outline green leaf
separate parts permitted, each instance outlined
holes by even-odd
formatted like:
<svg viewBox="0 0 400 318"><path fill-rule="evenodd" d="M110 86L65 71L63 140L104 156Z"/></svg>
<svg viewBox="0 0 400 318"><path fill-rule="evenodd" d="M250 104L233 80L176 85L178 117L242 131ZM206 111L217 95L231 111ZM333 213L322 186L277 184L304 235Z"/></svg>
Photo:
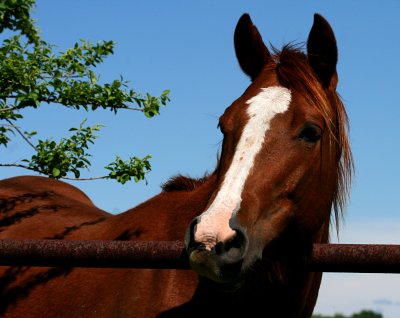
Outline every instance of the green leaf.
<svg viewBox="0 0 400 318"><path fill-rule="evenodd" d="M97 82L97 78L93 71L89 70L89 77L90 79L92 84L96 84Z"/></svg>
<svg viewBox="0 0 400 318"><path fill-rule="evenodd" d="M58 168L54 167L52 170L52 176L54 177L58 177L60 174L60 170Z"/></svg>

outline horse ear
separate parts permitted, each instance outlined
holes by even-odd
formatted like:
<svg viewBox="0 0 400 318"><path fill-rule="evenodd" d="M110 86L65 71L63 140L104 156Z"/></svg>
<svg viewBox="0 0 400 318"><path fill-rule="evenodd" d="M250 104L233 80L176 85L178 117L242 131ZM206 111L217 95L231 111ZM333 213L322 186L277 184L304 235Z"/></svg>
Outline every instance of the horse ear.
<svg viewBox="0 0 400 318"><path fill-rule="evenodd" d="M336 80L336 66L338 58L338 53L335 36L331 27L327 21L319 14L314 14L314 21L308 39L307 44L308 62L323 85L328 88L331 84L335 86Z"/></svg>
<svg viewBox="0 0 400 318"><path fill-rule="evenodd" d="M240 66L246 75L247 74L253 80L257 77L263 68L267 63L271 55L266 47L258 30L253 24L249 15L246 13L241 16L238 22L234 34L234 43L236 55Z"/></svg>

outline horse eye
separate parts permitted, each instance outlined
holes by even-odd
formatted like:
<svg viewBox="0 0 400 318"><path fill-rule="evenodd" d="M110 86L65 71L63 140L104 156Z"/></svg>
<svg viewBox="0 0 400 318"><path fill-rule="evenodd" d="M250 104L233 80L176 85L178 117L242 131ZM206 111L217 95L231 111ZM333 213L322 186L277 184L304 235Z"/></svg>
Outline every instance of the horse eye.
<svg viewBox="0 0 400 318"><path fill-rule="evenodd" d="M299 139L303 140L309 143L315 143L321 138L322 132L320 127L316 125L308 125L302 129L299 135Z"/></svg>

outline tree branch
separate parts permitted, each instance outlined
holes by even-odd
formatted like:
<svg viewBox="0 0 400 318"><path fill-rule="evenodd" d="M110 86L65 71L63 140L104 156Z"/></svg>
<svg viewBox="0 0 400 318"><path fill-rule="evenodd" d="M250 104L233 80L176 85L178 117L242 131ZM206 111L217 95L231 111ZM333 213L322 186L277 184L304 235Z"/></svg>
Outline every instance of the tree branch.
<svg viewBox="0 0 400 318"><path fill-rule="evenodd" d="M3 108L0 109L0 113L3 112L17 110L22 108L24 107L20 107L14 106L13 107ZM16 96L5 96L7 97L0 96L0 98L4 99L5 98L16 98Z"/></svg>
<svg viewBox="0 0 400 318"><path fill-rule="evenodd" d="M13 124L11 120L7 119L5 119L18 133L36 152L37 150L37 149L29 140L26 136L17 126Z"/></svg>
<svg viewBox="0 0 400 318"><path fill-rule="evenodd" d="M95 180L106 179L109 177L107 176L102 176L98 177L82 178L78 178L64 177L60 178L60 179L76 181L88 181ZM33 169L28 166L20 164L12 163L0 163L0 167L15 167L22 168L40 173L40 172L35 169Z"/></svg>
<svg viewBox="0 0 400 318"><path fill-rule="evenodd" d="M33 169L28 166L20 164L12 163L0 163L0 167L14 167L23 168L28 170L37 171Z"/></svg>
<svg viewBox="0 0 400 318"><path fill-rule="evenodd" d="M110 108L131 110L135 111L139 111L144 112L144 109L140 108L136 108L123 106L106 106L104 107ZM32 106L22 106L24 107L18 106L14 106L12 107L4 108L0 108L0 113L8 111L18 110L22 109L26 107L34 107ZM40 102L51 103L58 103L57 100L58 99L44 99ZM0 98L16 98L19 96L0 96ZM87 105L89 106L92 104L88 103Z"/></svg>
<svg viewBox="0 0 400 318"><path fill-rule="evenodd" d="M88 181L93 180L106 179L109 177L107 176L101 176L99 177L82 178L79 178L64 177L60 178L62 179L77 181Z"/></svg>

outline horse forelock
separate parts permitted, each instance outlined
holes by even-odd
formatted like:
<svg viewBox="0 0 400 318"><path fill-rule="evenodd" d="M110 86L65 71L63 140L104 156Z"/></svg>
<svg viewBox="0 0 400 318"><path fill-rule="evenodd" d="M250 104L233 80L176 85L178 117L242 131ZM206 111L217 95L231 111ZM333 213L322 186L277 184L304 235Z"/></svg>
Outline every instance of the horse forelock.
<svg viewBox="0 0 400 318"><path fill-rule="evenodd" d="M300 46L290 44L285 46L279 51L274 48L274 54L271 62L266 66L276 71L278 82L283 86L295 90L307 96L308 102L320 112L323 117L331 137L331 142L336 143L337 155L337 180L336 189L332 206L335 226L338 233L340 220L343 216L347 200L349 196L352 177L354 172L354 165L349 140L349 120L344 106L339 95L334 87L324 88L310 66L306 54L302 51Z"/></svg>

